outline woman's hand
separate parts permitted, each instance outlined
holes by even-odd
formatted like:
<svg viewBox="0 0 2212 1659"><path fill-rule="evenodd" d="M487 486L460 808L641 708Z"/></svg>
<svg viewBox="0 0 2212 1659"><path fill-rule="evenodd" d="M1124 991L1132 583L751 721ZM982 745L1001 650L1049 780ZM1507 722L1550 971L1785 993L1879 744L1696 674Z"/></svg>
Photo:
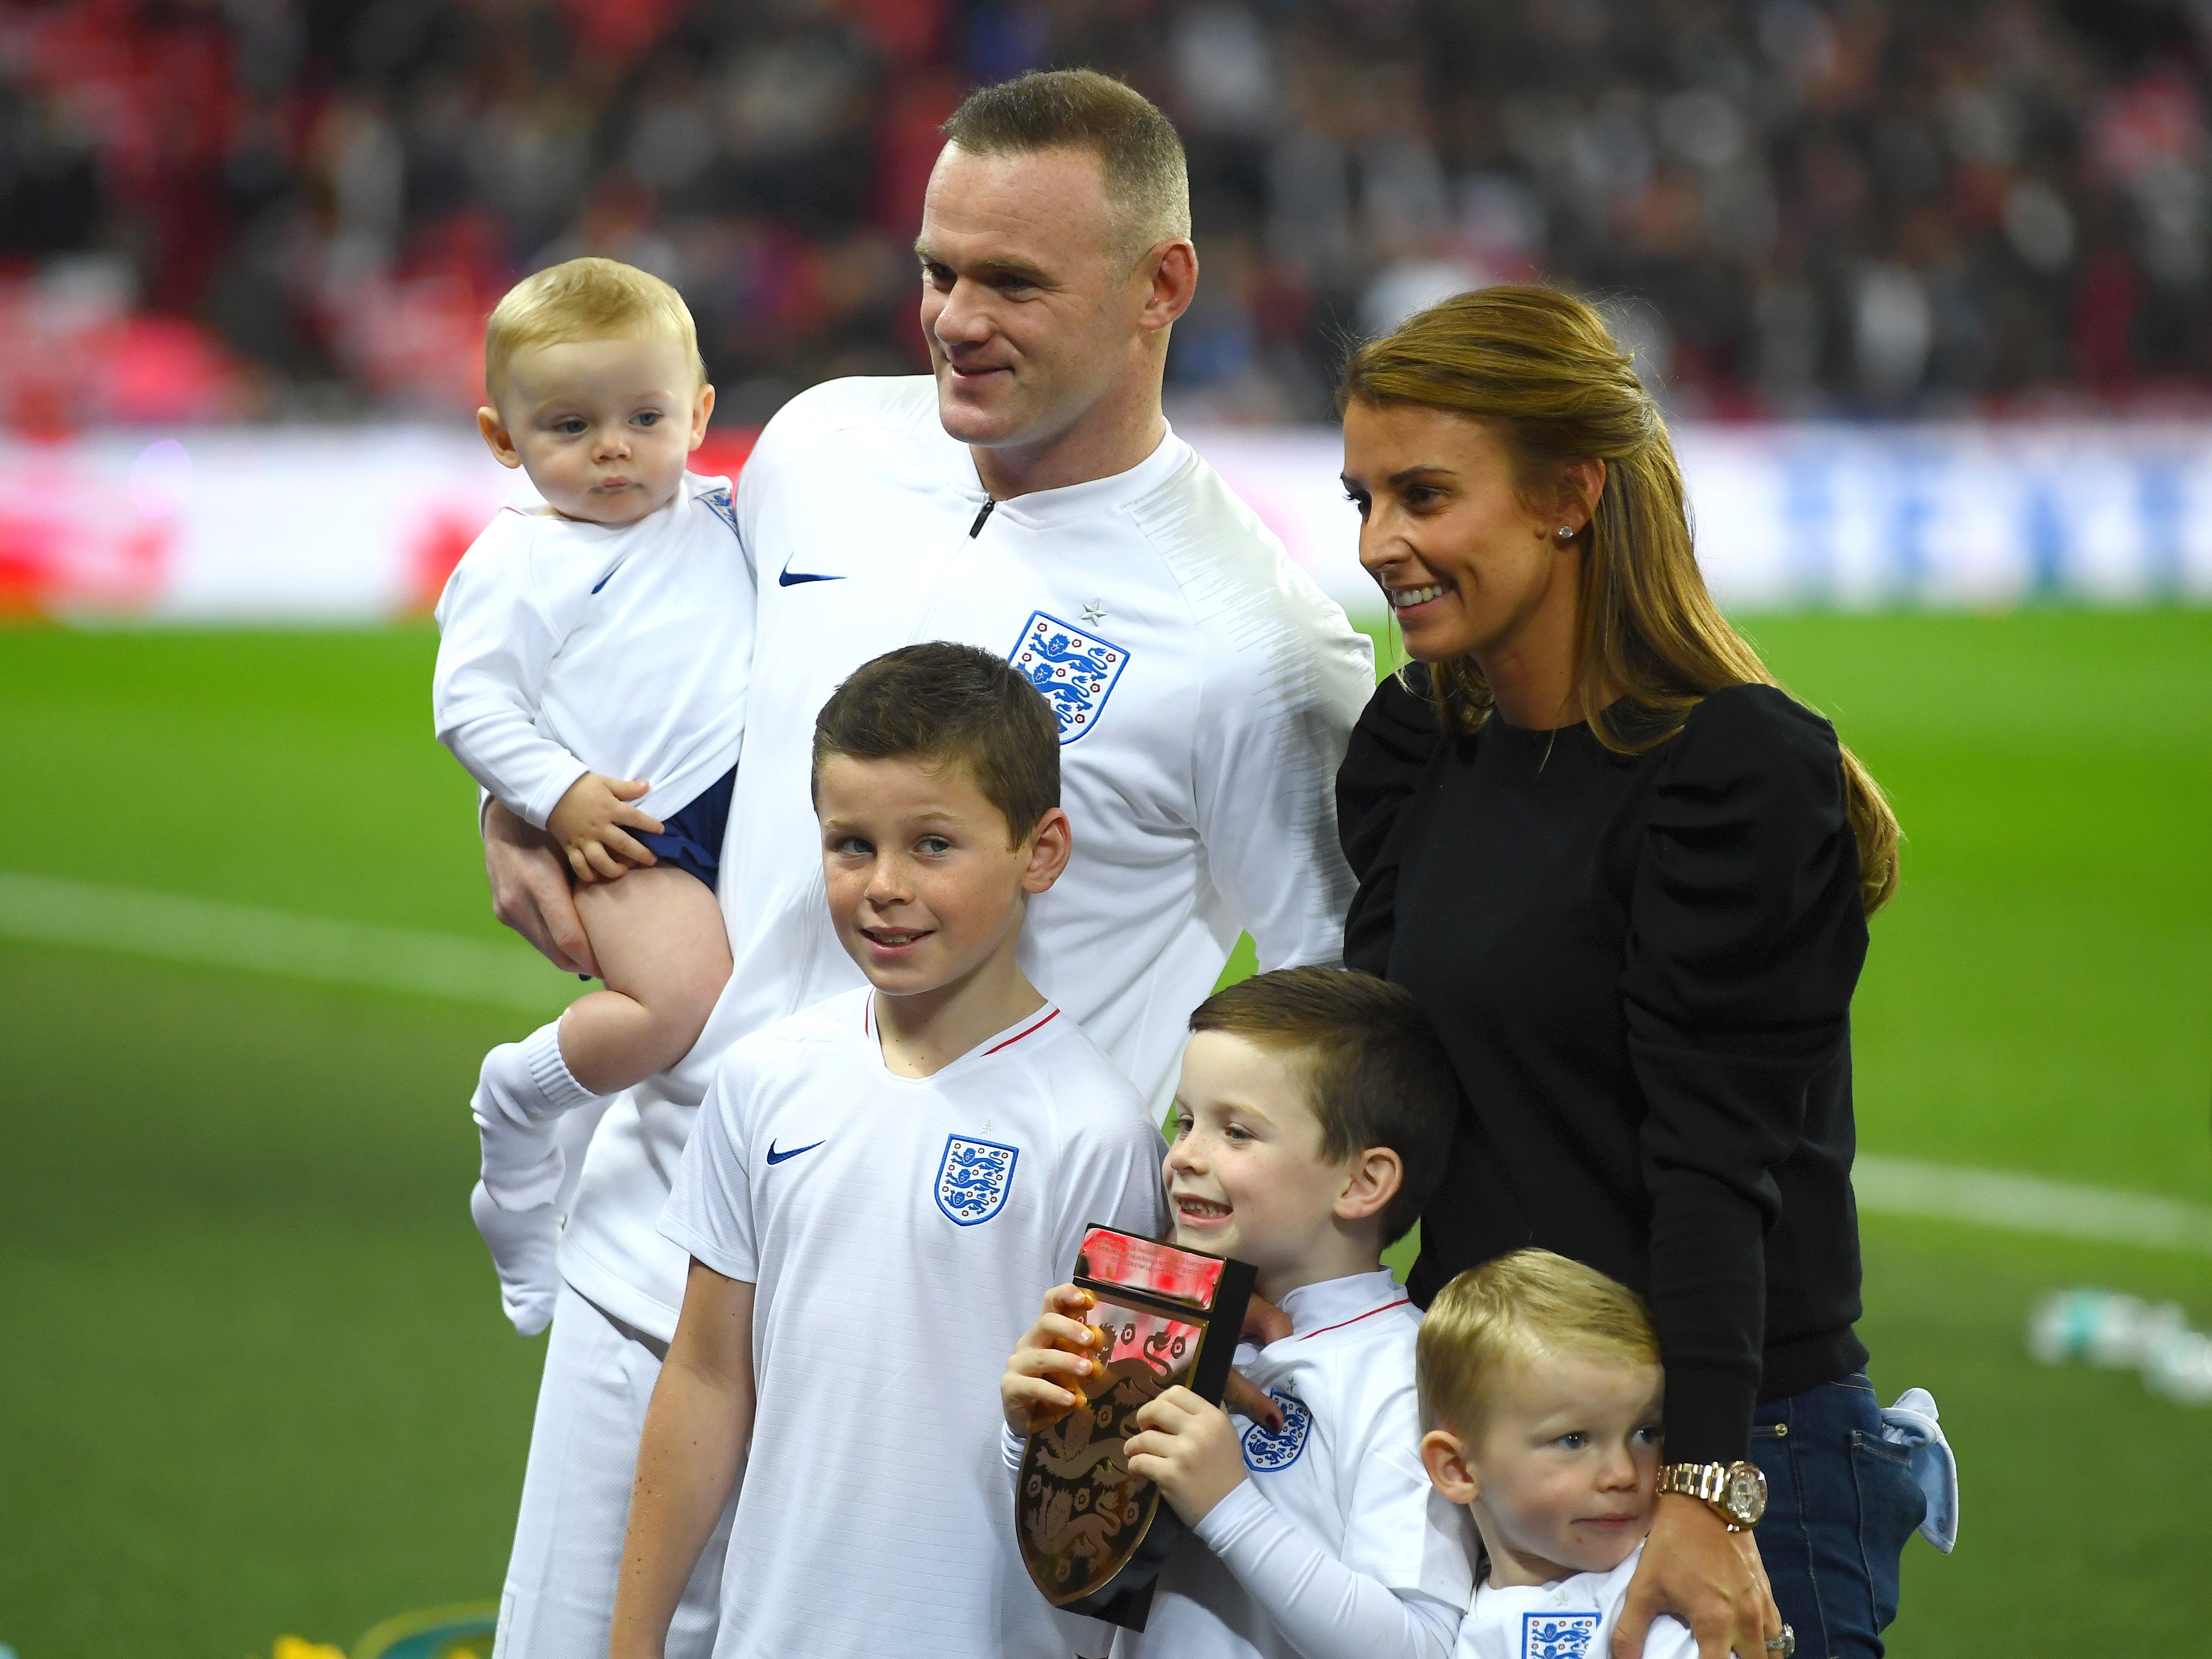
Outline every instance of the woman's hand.
<svg viewBox="0 0 2212 1659"><path fill-rule="evenodd" d="M1099 1369L1085 1351L1099 1346L1099 1333L1082 1320L1096 1298L1072 1285L1060 1285L1047 1293L1040 1318L1032 1325L1009 1360L1001 1382L1002 1408L1007 1425L1015 1434L1027 1436L1050 1426L1088 1400L1082 1383Z"/></svg>
<svg viewBox="0 0 2212 1659"><path fill-rule="evenodd" d="M1768 1638L1780 1638L1783 1624L1751 1531L1731 1531L1717 1513L1705 1502L1680 1493L1660 1496L1656 1513L1612 1640L1612 1659L1640 1659L1651 1622L1661 1613L1670 1613L1691 1628L1701 1659L1728 1659L1732 1650L1741 1659L1766 1659Z"/></svg>
<svg viewBox="0 0 2212 1659"><path fill-rule="evenodd" d="M1124 1442L1124 1458L1131 1473L1154 1482L1183 1522L1194 1527L1246 1478L1239 1437L1227 1413L1179 1384L1140 1407L1134 1419L1140 1431Z"/></svg>
<svg viewBox="0 0 2212 1659"><path fill-rule="evenodd" d="M485 803L482 820L486 873L496 920L521 935L557 969L590 977L599 977L599 968L576 908L567 870L553 840L493 799Z"/></svg>

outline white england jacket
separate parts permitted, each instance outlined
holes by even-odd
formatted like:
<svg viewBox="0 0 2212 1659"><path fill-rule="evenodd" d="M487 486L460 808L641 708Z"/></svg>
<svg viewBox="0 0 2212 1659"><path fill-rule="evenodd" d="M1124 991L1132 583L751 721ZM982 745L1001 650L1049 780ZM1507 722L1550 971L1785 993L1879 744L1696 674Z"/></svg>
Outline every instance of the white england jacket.
<svg viewBox="0 0 2212 1659"><path fill-rule="evenodd" d="M1022 945L1024 970L1158 1106L1171 1089L1188 1012L1210 990L1241 929L1253 933L1262 968L1338 959L1352 880L1337 847L1333 775L1373 684L1372 648L1211 469L1171 433L1146 460L1119 476L991 504L968 451L939 426L933 380L920 377L833 381L794 398L763 431L736 491L737 529L757 580L757 628L747 719L720 886L736 965L698 1047L678 1066L617 1099L596 1133L561 1250L562 1273L581 1293L618 1318L664 1340L673 1332L687 1262L655 1224L716 1060L731 1042L863 981L830 927L809 783L812 721L835 686L862 663L905 643L949 639L1003 652L1037 681L1061 717L1064 805L1073 823L1073 859L1058 885L1032 902Z"/></svg>

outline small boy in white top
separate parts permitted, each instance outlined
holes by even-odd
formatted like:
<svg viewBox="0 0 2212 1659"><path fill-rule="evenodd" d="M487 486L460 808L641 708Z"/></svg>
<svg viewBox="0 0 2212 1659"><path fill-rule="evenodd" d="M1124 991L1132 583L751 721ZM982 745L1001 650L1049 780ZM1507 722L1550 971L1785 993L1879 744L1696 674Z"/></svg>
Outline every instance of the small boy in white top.
<svg viewBox="0 0 2212 1659"><path fill-rule="evenodd" d="M1264 974L1215 994L1192 1015L1164 1170L1176 1244L1245 1260L1258 1268L1257 1291L1289 1316L1290 1335L1238 1352L1237 1369L1280 1409L1282 1426L1271 1430L1174 1387L1142 1409L1123 1452L1129 1471L1153 1480L1191 1530L1161 1571L1144 1631L1121 1632L1114 1651L1125 1659L1446 1659L1471 1587L1471 1544L1462 1516L1432 1491L1421 1467L1413 1353L1419 1316L1378 1259L1408 1228L1440 1176L1458 1102L1448 1061L1408 994L1372 976L1315 966ZM1035 1432L1079 1404L1097 1334L1082 1322L1091 1297L1061 1284L1007 1364L1000 1397L1010 1437Z"/></svg>
<svg viewBox="0 0 2212 1659"><path fill-rule="evenodd" d="M1613 1632L1657 1504L1664 1377L1657 1335L1643 1302L1607 1276L1551 1252L1530 1248L1460 1273L1431 1301L1418 1339L1424 1462L1438 1492L1471 1510L1489 1558L1486 1572L1459 1632L1456 1659L1609 1659ZM1697 1659L1698 1645L1687 1626L1664 1614L1650 1626L1643 1659Z"/></svg>
<svg viewBox="0 0 2212 1659"><path fill-rule="evenodd" d="M1162 1142L1136 1090L1031 983L1018 961L1028 898L1053 886L1071 854L1055 716L1035 686L994 652L943 642L901 647L862 666L832 695L816 720L813 780L827 901L838 939L871 982L740 1040L725 1055L699 1112L660 1224L692 1256L680 1316L646 1416L612 1626L613 1659L659 1659L684 1586L744 1466L725 1566L716 1659L1064 1658L1073 1647L1103 1652L1102 1626L1055 1613L1031 1589L1017 1551L991 1395L1000 1360L1029 1322L1037 1289L1066 1270L1089 1223L1155 1234L1165 1219L1158 1174Z"/></svg>
<svg viewBox="0 0 2212 1659"><path fill-rule="evenodd" d="M673 288L647 273L603 258L579 258L538 273L505 295L487 325L483 437L503 466L524 469L544 505L503 510L460 561L436 608L441 638L433 689L437 734L487 792L561 846L577 883L577 906L604 988L577 1000L559 1020L487 1056L471 1104L483 1141L483 1177L471 1205L500 1269L508 1315L529 1335L550 1318L550 1273L528 1268L556 1248L562 1196L599 1114L579 1109L667 1068L692 1048L732 969L727 933L713 890L744 720L755 599L752 575L736 534L729 482L687 473L714 406L690 313Z"/></svg>

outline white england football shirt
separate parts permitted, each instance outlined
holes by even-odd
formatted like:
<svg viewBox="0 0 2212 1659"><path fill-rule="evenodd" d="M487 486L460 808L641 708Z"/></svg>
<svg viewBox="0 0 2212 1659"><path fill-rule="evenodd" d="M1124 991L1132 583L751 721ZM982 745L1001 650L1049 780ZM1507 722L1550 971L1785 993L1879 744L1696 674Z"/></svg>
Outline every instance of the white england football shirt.
<svg viewBox="0 0 2212 1659"><path fill-rule="evenodd" d="M717 1659L890 1654L914 1659L1067 1655L1072 1634L1030 1583L1017 1553L1000 1450L1000 1377L1049 1286L1066 1280L1090 1223L1155 1237L1165 1223L1160 1168L1165 1148L1138 1093L1060 1009L1049 1005L927 1079L896 1077L884 1067L866 990L844 994L737 1043L721 1061L660 1224L673 1245L730 1277L757 1285L753 1333L757 1407L727 1560Z"/></svg>
<svg viewBox="0 0 2212 1659"><path fill-rule="evenodd" d="M735 1039L862 981L830 925L809 784L812 721L836 685L866 660L909 642L949 639L1001 652L1041 680L1062 718L1063 801L1073 824L1073 856L1060 883L1032 902L1021 948L1023 969L1161 1109L1171 1089L1189 1011L1209 993L1241 929L1254 934L1261 968L1337 960L1352 882L1337 845L1333 779L1351 728L1372 692L1372 648L1211 469L1171 433L1144 463L1118 476L989 504L969 451L942 431L931 379L833 381L799 396L771 420L745 469L735 498L738 532L757 575L758 621L747 726L719 886L736 961L730 984L690 1057L616 1101L595 1137L562 1248L562 1273L586 1297L617 1317L665 1340L672 1331L686 1264L653 1225L716 1057Z"/></svg>
<svg viewBox="0 0 2212 1659"><path fill-rule="evenodd" d="M755 607L753 574L738 536L728 479L687 474L672 502L629 526L609 527L514 506L503 508L458 564L435 608L441 636L432 689L435 732L483 787L539 829L567 789L586 771L649 781L652 789L635 804L665 818L720 779L736 761L744 728Z"/></svg>
<svg viewBox="0 0 2212 1659"><path fill-rule="evenodd" d="M1413 1352L1420 1316L1386 1270L1305 1285L1283 1298L1293 1334L1263 1348L1240 1347L1237 1369L1276 1400L1286 1419L1282 1432L1272 1433L1232 1413L1243 1438L1248 1482L1265 1501L1336 1559L1404 1599L1424 1599L1448 1620L1466 1606L1472 1589L1473 1531L1466 1513L1436 1493L1421 1463ZM1299 1653L1233 1572L1194 1534L1181 1540L1161 1572L1146 1631L1117 1638L1116 1659L1299 1659ZM1449 1642L1448 1621L1434 1641L1438 1652Z"/></svg>
<svg viewBox="0 0 2212 1659"><path fill-rule="evenodd" d="M1611 1573L1583 1573L1544 1586L1480 1587L1462 1626L1453 1659L1607 1659L1620 1613L1642 1553L1641 1545ZM1688 1628L1674 1617L1662 1614L1650 1626L1642 1659L1697 1659L1698 1646Z"/></svg>

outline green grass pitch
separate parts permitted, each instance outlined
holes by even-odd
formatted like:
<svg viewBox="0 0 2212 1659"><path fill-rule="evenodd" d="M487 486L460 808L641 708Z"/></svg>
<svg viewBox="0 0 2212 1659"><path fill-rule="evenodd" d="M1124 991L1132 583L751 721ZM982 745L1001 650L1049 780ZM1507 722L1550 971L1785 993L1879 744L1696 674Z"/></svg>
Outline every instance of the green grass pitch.
<svg viewBox="0 0 2212 1659"><path fill-rule="evenodd" d="M463 1103L480 1052L526 1025L514 1012L0 940L0 1638L27 1659L133 1655L240 1659L288 1631L342 1644L392 1613L497 1594L543 1346L512 1335L465 1210L474 1150ZM2212 1202L2212 611L2022 612L2009 616L1753 618L1749 628L1784 680L1828 712L1892 792L1909 836L1904 894L1879 922L1856 1011L1859 1119L1867 1148ZM474 856L471 786L429 738L429 633L76 633L0 631L1 869L495 939ZM2089 1281L2173 1298L2212 1325L2212 1260L1875 1217L1867 1221L1868 1338L1884 1394L1918 1382L1938 1395L1964 1466L1963 1542L1949 1559L1912 1543L1893 1651L1926 1656L2200 1650L2212 1604L2201 1555L2212 1416L2152 1398L2130 1374L2035 1367L2021 1344L2026 1310L2044 1288Z"/></svg>

